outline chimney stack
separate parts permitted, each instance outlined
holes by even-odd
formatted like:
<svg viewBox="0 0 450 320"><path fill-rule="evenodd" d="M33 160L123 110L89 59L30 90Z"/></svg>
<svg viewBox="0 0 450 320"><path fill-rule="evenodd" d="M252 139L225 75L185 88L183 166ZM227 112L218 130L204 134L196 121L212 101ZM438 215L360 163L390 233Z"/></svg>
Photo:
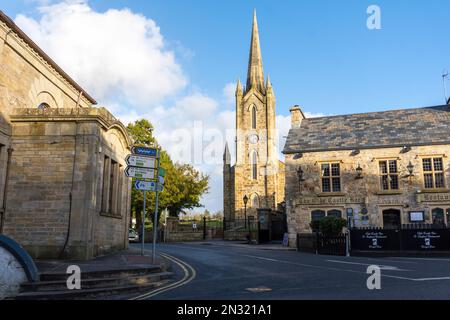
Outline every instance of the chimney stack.
<svg viewBox="0 0 450 320"><path fill-rule="evenodd" d="M293 129L296 128L300 128L302 121L302 120L306 118L303 113L301 109L297 104L290 109L291 117L291 126Z"/></svg>

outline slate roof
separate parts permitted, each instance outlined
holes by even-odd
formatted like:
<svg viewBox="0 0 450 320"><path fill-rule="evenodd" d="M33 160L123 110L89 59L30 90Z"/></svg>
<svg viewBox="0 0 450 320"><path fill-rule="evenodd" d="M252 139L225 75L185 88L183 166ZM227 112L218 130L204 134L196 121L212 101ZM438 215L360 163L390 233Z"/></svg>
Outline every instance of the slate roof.
<svg viewBox="0 0 450 320"><path fill-rule="evenodd" d="M446 144L450 143L450 105L421 108L396 110L381 112L303 119L300 128L291 129L288 136L283 153L288 154L293 153L376 148Z"/></svg>

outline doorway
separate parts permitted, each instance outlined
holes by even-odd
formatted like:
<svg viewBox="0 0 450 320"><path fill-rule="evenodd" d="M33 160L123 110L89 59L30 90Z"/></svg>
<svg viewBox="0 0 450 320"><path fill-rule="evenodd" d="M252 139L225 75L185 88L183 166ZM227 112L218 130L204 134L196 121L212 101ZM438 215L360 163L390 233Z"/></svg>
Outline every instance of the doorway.
<svg viewBox="0 0 450 320"><path fill-rule="evenodd" d="M400 229L401 227L401 214L400 210L394 209L383 210L383 224L385 229Z"/></svg>

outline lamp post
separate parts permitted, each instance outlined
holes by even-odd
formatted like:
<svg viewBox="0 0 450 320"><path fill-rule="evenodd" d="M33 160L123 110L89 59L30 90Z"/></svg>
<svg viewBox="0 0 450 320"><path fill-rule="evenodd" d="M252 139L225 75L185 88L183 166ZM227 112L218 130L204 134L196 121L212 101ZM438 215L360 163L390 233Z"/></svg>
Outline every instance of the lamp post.
<svg viewBox="0 0 450 320"><path fill-rule="evenodd" d="M248 198L246 194L243 199L244 203L244 211L245 225L245 229L247 226L247 216L246 212L247 204L249 199Z"/></svg>

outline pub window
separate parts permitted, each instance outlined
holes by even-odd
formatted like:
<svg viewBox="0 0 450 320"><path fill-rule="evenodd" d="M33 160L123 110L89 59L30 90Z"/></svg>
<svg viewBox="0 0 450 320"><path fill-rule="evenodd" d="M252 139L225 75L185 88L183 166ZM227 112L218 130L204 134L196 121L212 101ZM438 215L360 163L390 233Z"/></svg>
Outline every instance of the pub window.
<svg viewBox="0 0 450 320"><path fill-rule="evenodd" d="M322 210L316 210L311 212L311 220L314 221L319 220L325 218L326 214L326 212Z"/></svg>
<svg viewBox="0 0 450 320"><path fill-rule="evenodd" d="M110 162L110 158L106 155L104 159L103 173L103 177L102 196L102 201L101 210L104 214L108 212L108 198L109 182Z"/></svg>
<svg viewBox="0 0 450 320"><path fill-rule="evenodd" d="M325 163L321 165L322 192L340 192L341 190L340 164L338 163Z"/></svg>
<svg viewBox="0 0 450 320"><path fill-rule="evenodd" d="M385 191L394 190L398 190L399 188L398 168L397 164L397 160L390 160L386 161L380 161L379 163L380 179L381 190Z"/></svg>
<svg viewBox="0 0 450 320"><path fill-rule="evenodd" d="M432 224L435 225L440 226L445 225L444 214L444 209L440 208L436 208L432 210Z"/></svg>
<svg viewBox="0 0 450 320"><path fill-rule="evenodd" d="M327 216L333 216L337 218L342 218L342 211L338 210L337 210L333 209L335 210L330 210L327 212Z"/></svg>
<svg viewBox="0 0 450 320"><path fill-rule="evenodd" d="M256 129L257 125L257 113L256 106L254 106L252 107L251 116L251 123L252 129Z"/></svg>
<svg viewBox="0 0 450 320"><path fill-rule="evenodd" d="M435 158L424 158L423 161L424 185L425 189L445 188L443 157L437 157Z"/></svg>

